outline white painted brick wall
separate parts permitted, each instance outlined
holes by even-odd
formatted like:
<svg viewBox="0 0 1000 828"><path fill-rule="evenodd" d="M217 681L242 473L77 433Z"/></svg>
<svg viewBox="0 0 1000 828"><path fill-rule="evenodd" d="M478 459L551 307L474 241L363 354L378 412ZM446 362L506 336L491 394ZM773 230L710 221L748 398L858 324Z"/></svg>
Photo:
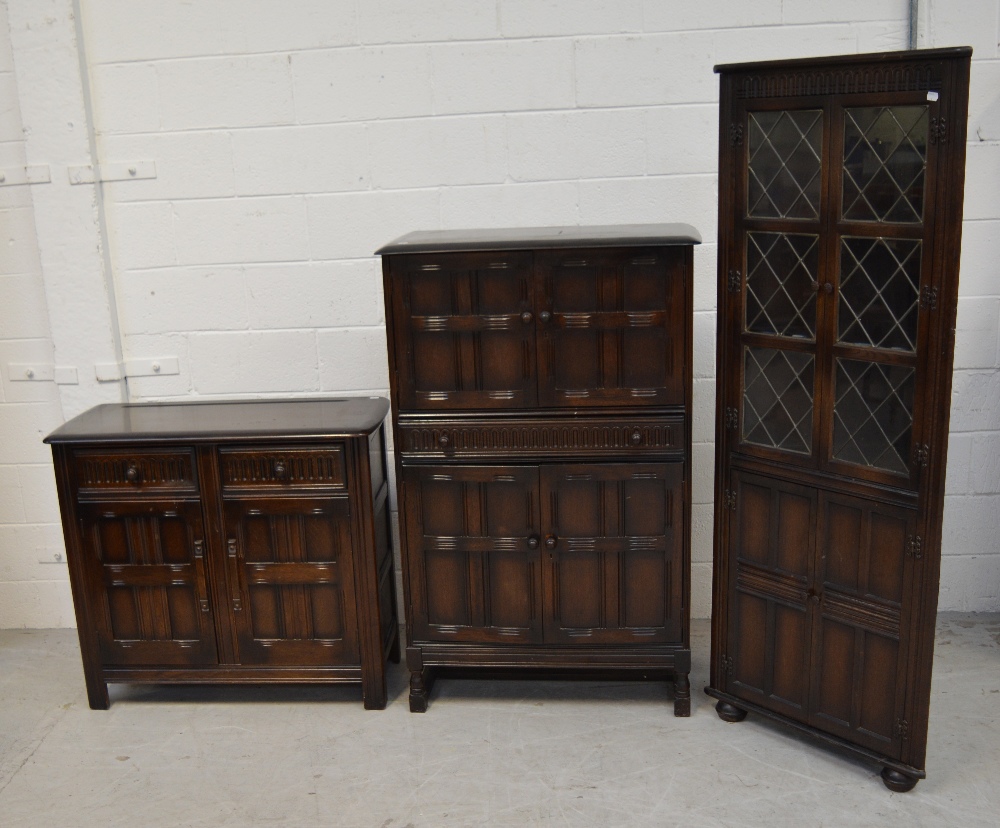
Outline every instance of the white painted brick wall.
<svg viewBox="0 0 1000 828"><path fill-rule="evenodd" d="M686 220L699 228L706 242L695 253L693 613L705 617L710 605L715 370L717 97L716 63L905 47L908 15L906 0L846 0L838 5L801 0L707 0L693 5L644 0L243 0L80 0L101 161L155 161L157 178L105 185L107 224L126 357L178 356L180 375L130 379L133 399L386 393L387 378L378 246L413 229ZM1000 245L1000 54L997 50L999 0L972 0L957 14L945 0L922 2L922 45L975 45L961 295L947 492L941 608L1000 608L1000 555L997 510L1000 493ZM94 197L86 188L40 201L0 187L0 310L1 364L45 351L50 318L55 342L81 341L91 362L105 345L73 308L102 306L90 278L57 279L80 248L53 246L49 226L78 224L85 239ZM0 452L0 583L19 583L23 590L0 587L0 625L72 623L65 586L20 546L51 544L56 517L45 457L28 443L59 419L59 398L72 411L100 401L109 390L91 385L63 394L4 378L0 386L0 425L24 438ZM34 163L85 163L55 124L78 105L64 70L44 79L42 67L59 61L26 51L55 36L43 26L13 31L13 57L5 24L0 29L0 164L23 138L7 114L27 107L38 125L28 144ZM70 0L0 0L18 11L19 27L39 5L58 21ZM74 39L64 32L55 44L75 51ZM11 71L20 55L24 78Z"/></svg>

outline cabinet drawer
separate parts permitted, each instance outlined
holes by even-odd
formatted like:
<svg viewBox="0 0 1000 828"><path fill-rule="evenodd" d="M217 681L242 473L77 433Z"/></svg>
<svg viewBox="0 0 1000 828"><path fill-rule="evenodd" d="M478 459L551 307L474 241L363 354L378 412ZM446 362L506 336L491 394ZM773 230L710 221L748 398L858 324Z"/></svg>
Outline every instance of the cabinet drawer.
<svg viewBox="0 0 1000 828"><path fill-rule="evenodd" d="M79 492L119 493L126 494L141 492L162 494L167 493L196 493L199 488L194 448L173 448L164 450L94 449L78 449L73 452L72 460Z"/></svg>
<svg viewBox="0 0 1000 828"><path fill-rule="evenodd" d="M669 416L624 418L611 422L605 417L578 417L571 419L520 418L515 422L497 419L407 420L399 424L402 457L410 459L422 457L474 459L522 453L537 456L563 457L649 453L682 456L686 443L683 415Z"/></svg>
<svg viewBox="0 0 1000 828"><path fill-rule="evenodd" d="M223 489L270 488L274 487L341 489L346 489L346 470L343 445L322 447L296 447L278 446L266 448L233 447L220 449L221 476Z"/></svg>

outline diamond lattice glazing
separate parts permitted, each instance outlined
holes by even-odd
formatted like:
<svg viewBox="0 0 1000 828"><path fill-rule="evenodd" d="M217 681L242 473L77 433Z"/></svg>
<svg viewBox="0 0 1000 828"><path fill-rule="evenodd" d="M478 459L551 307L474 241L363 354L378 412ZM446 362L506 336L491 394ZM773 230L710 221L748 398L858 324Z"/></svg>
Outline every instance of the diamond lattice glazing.
<svg viewBox="0 0 1000 828"><path fill-rule="evenodd" d="M746 347L744 363L743 421L743 442L804 454L811 454L814 360L813 354L765 348Z"/></svg>
<svg viewBox="0 0 1000 828"><path fill-rule="evenodd" d="M843 188L842 215L845 220L914 223L922 221L928 130L928 111L926 106L845 108Z"/></svg>
<svg viewBox="0 0 1000 828"><path fill-rule="evenodd" d="M834 413L834 442L833 455L835 459L903 474L907 473L913 417L912 413L915 371L912 367L895 366L857 360L837 359Z"/></svg>
<svg viewBox="0 0 1000 828"><path fill-rule="evenodd" d="M818 217L821 190L822 110L792 110L771 112L753 112L749 114L747 209L749 217L814 219Z"/></svg>

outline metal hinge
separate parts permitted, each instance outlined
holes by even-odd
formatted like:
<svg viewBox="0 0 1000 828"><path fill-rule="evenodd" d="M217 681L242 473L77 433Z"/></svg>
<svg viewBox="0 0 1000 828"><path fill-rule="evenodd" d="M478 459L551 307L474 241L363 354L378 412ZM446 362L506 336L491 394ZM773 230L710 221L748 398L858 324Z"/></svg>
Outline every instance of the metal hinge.
<svg viewBox="0 0 1000 828"><path fill-rule="evenodd" d="M733 659L724 654L720 658L721 664L721 669L723 674L728 677L732 676L734 668Z"/></svg>
<svg viewBox="0 0 1000 828"><path fill-rule="evenodd" d="M731 510L736 510L737 498L735 492L728 489L724 491L723 498L724 506Z"/></svg>
<svg viewBox="0 0 1000 828"><path fill-rule="evenodd" d="M923 555L922 544L922 537L918 535L913 535L908 537L906 555L915 560L921 560Z"/></svg>
<svg viewBox="0 0 1000 828"><path fill-rule="evenodd" d="M903 719L897 719L894 728L894 734L897 739L904 741L908 739L908 722Z"/></svg>
<svg viewBox="0 0 1000 828"><path fill-rule="evenodd" d="M736 269L732 269L728 273L727 285L729 292L735 293L741 291L742 287L742 274L740 270Z"/></svg>
<svg viewBox="0 0 1000 828"><path fill-rule="evenodd" d="M725 412L725 427L728 429L736 429L738 426L738 410L734 407L726 407Z"/></svg>
<svg viewBox="0 0 1000 828"><path fill-rule="evenodd" d="M917 465L922 468L926 468L928 466L930 453L930 448L929 444L925 443L923 444L917 444L914 453L914 458Z"/></svg>
<svg viewBox="0 0 1000 828"><path fill-rule="evenodd" d="M730 145L733 147L741 146L743 142L744 129L742 124L738 123L732 123L729 128L729 137Z"/></svg>
<svg viewBox="0 0 1000 828"><path fill-rule="evenodd" d="M935 287L925 287L920 294L920 306L921 310L936 310L938 301L938 289Z"/></svg>
<svg viewBox="0 0 1000 828"><path fill-rule="evenodd" d="M945 117L936 117L931 119L929 134L930 144L944 144L947 140L947 123Z"/></svg>

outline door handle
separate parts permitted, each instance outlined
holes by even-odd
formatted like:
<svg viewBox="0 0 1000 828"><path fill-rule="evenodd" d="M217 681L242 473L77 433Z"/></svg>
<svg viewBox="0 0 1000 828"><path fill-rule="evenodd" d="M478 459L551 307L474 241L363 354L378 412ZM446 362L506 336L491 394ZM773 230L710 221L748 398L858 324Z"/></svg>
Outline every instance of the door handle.
<svg viewBox="0 0 1000 828"><path fill-rule="evenodd" d="M545 546L547 550L551 551L555 549L557 545L558 541L557 536L553 535L548 535L545 539Z"/></svg>
<svg viewBox="0 0 1000 828"><path fill-rule="evenodd" d="M527 538L527 544L528 548L533 550L539 548L539 537L536 535L532 535Z"/></svg>

